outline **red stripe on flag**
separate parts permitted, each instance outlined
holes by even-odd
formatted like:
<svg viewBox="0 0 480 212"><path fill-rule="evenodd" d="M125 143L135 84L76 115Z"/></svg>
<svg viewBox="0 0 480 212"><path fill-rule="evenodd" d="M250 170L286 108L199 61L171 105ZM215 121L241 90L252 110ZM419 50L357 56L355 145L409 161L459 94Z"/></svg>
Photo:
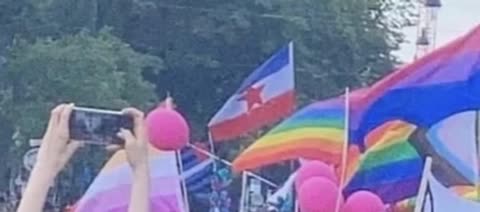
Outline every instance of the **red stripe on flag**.
<svg viewBox="0 0 480 212"><path fill-rule="evenodd" d="M293 111L295 104L295 98L294 91L292 90L273 98L259 106L254 108L248 112L236 117L217 124L210 127L210 132L213 140L217 142L234 138L246 133L257 129L263 126L274 122L288 115Z"/></svg>

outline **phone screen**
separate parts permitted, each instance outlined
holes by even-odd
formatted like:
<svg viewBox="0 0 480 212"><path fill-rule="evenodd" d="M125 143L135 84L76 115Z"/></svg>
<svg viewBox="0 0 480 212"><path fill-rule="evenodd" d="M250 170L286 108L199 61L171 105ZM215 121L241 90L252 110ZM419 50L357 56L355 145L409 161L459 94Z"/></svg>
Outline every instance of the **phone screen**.
<svg viewBox="0 0 480 212"><path fill-rule="evenodd" d="M122 114L122 112L87 108L81 108L75 107L72 112L69 125L71 139L93 144L105 145L114 144L121 144L123 142L117 135L121 128L132 130L133 128L133 121L131 117Z"/></svg>

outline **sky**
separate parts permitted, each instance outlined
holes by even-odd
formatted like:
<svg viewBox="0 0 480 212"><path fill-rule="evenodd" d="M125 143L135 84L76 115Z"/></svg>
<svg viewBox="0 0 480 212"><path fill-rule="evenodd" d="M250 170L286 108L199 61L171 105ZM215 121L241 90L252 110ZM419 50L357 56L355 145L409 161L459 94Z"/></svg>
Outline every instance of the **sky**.
<svg viewBox="0 0 480 212"><path fill-rule="evenodd" d="M480 25L480 0L442 0L443 5L438 14L437 30L436 47L441 46L456 38L466 33L477 25ZM408 42L402 45L400 50L396 53L403 62L411 62L415 53L415 44L417 31L416 27L412 27L404 29L404 33L406 34Z"/></svg>

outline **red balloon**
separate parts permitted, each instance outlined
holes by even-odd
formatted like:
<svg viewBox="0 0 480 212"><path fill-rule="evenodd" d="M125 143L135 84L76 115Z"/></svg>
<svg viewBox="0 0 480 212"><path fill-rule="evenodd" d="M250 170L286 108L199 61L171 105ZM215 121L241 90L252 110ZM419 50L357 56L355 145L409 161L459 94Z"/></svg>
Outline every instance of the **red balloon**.
<svg viewBox="0 0 480 212"><path fill-rule="evenodd" d="M324 163L320 161L310 161L303 163L301 167L299 169L295 178L295 185L296 189L300 189L301 185L307 180L313 177L324 177L328 179L336 184L338 184L338 180L334 170L331 167Z"/></svg>
<svg viewBox="0 0 480 212"><path fill-rule="evenodd" d="M344 212L385 212L386 208L382 200L375 194L371 192L367 191L358 191L354 193L347 199L347 200L344 206L343 211Z"/></svg>
<svg viewBox="0 0 480 212"><path fill-rule="evenodd" d="M168 151L178 150L182 148L186 145L189 140L189 133L190 129L186 121L181 114L170 108L159 107L154 110L150 112L147 116L146 120L149 138L152 145L158 149Z"/></svg>
<svg viewBox="0 0 480 212"><path fill-rule="evenodd" d="M298 198L300 210L303 212L335 212L336 207L337 199L339 192L338 186L329 179L322 177L314 177L307 180L303 183L298 191ZM343 207L343 197L341 197L340 208Z"/></svg>

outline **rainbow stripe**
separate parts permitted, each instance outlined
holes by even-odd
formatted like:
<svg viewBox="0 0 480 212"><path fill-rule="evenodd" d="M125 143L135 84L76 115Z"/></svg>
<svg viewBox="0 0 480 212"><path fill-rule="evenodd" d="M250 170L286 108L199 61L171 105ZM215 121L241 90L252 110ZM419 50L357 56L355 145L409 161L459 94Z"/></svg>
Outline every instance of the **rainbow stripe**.
<svg viewBox="0 0 480 212"><path fill-rule="evenodd" d="M313 104L301 110L272 130L267 134L258 140L247 149L232 163L235 170L239 171L247 169L251 169L262 166L279 162L285 160L302 158L311 159L320 159L335 164L339 162L342 147L344 140L344 104L342 98L337 98Z"/></svg>
<svg viewBox="0 0 480 212"><path fill-rule="evenodd" d="M478 193L479 191L480 193L480 188L478 185L477 187L473 186L453 186L455 187L450 188L461 196L467 199L474 201L480 201L480 197Z"/></svg>
<svg viewBox="0 0 480 212"><path fill-rule="evenodd" d="M414 131L416 127L405 122L399 121L388 122L376 129L367 137L366 143L370 146L361 158L356 170L354 170L352 176L348 178L348 182L344 191L347 195L359 190L370 190L378 195L387 203L393 203L415 195L417 192L421 177L423 166L423 160L412 145L409 142L409 137Z"/></svg>
<svg viewBox="0 0 480 212"><path fill-rule="evenodd" d="M75 206L75 211L80 212L127 211L130 198L132 179L132 174L128 164L125 151L121 150L113 155L100 172L83 196ZM154 211L167 211L178 212L183 211L182 196L180 184L180 178L177 167L175 154L172 152L161 152L150 147L150 164L151 186L150 198L151 202L151 209Z"/></svg>
<svg viewBox="0 0 480 212"><path fill-rule="evenodd" d="M476 94L480 93L480 25L470 32L447 45L436 50L425 56L385 77L371 86L360 103L353 106L359 110L353 112L350 128L350 142L358 145L364 152L365 138L370 132L384 123L391 120L404 120L426 130L433 125L453 114L470 110L480 110L480 99Z"/></svg>
<svg viewBox="0 0 480 212"><path fill-rule="evenodd" d="M345 98L342 96L334 98L312 104L299 111L276 127L253 144L240 154L233 163L234 170L239 171L256 168L267 165L276 163L287 160L300 158L316 160L321 160L328 163L336 165L340 163L343 145L345 144L344 132L345 124ZM367 89L360 89L350 93L350 102L358 101ZM353 147L352 153L356 151Z"/></svg>
<svg viewBox="0 0 480 212"><path fill-rule="evenodd" d="M477 193L477 188L472 186L455 186L450 188L451 190L464 198L474 201L480 201L480 197L479 199ZM416 201L416 197L412 197L412 198L405 199L396 203L393 208L395 212L413 212L414 210L415 205Z"/></svg>

